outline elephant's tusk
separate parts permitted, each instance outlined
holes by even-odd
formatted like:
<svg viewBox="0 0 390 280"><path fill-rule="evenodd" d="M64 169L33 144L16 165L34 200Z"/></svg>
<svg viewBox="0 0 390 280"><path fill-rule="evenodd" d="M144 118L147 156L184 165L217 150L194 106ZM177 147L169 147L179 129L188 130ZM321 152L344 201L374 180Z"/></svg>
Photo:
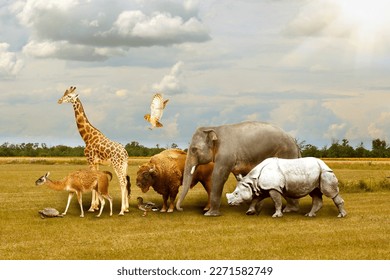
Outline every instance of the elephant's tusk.
<svg viewBox="0 0 390 280"><path fill-rule="evenodd" d="M194 165L191 169L190 174L193 175L195 171L196 167L196 165Z"/></svg>

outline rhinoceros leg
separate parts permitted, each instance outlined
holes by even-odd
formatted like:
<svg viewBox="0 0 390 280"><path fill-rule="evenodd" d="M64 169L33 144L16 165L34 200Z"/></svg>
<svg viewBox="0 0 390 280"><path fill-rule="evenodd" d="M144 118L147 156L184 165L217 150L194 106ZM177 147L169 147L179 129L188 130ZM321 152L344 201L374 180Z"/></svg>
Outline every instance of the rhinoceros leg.
<svg viewBox="0 0 390 280"><path fill-rule="evenodd" d="M283 215L281 209L282 211L282 195L278 192L274 190L270 190L269 192L269 196L271 197L274 202L275 206L275 213L271 216L274 217L282 217Z"/></svg>
<svg viewBox="0 0 390 280"><path fill-rule="evenodd" d="M251 203L248 210L247 209L246 215L255 215L255 214L259 215L262 209L263 201L263 199L266 197L264 196L261 196L254 198Z"/></svg>
<svg viewBox="0 0 390 280"><path fill-rule="evenodd" d="M347 213L344 208L344 201L339 194L337 195L335 195L337 196L333 198L333 200L335 204L339 211L339 215L336 217L344 217L348 214Z"/></svg>
<svg viewBox="0 0 390 280"><path fill-rule="evenodd" d="M258 202L255 207L255 208L257 215L259 215L262 209L263 204L263 200L262 200L258 201Z"/></svg>
<svg viewBox="0 0 390 280"><path fill-rule="evenodd" d="M294 199L286 197L285 198L287 202L287 203L286 207L283 210L284 213L294 212L298 212L299 210L299 199Z"/></svg>
<svg viewBox="0 0 390 280"><path fill-rule="evenodd" d="M322 198L322 194L319 190L318 188L311 193L310 194L311 198L312 196L312 207L309 213L308 213L304 216L311 217L315 217L317 212L322 208L323 202Z"/></svg>
<svg viewBox="0 0 390 280"><path fill-rule="evenodd" d="M247 211L246 210L246 215L254 215L256 214L256 210L255 208L258 202L259 202L259 198L257 197L252 200L250 205Z"/></svg>

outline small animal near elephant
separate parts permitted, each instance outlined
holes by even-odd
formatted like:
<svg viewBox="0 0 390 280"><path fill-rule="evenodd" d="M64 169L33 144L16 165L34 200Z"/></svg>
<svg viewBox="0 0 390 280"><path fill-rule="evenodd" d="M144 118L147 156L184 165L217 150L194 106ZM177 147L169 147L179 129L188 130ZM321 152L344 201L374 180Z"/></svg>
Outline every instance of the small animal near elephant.
<svg viewBox="0 0 390 280"><path fill-rule="evenodd" d="M238 205L244 202L252 202L246 214L260 213L263 198L271 197L275 205L275 212L272 217L282 217L282 196L286 198L300 198L309 194L312 198L312 208L305 216L314 217L316 213L322 206L322 195L332 198L339 212L338 217L345 217L347 213L344 208L344 201L339 194L338 181L334 173L322 160L316 158L308 157L307 158L291 159L270 158L263 161L253 169L244 177L238 176L238 182L236 188L233 193L227 193L226 195L229 205ZM290 212L285 208L284 212Z"/></svg>
<svg viewBox="0 0 390 280"><path fill-rule="evenodd" d="M185 165L182 192L177 202L176 207L179 211L183 210L181 205L191 185L192 179L194 172L204 164L214 162L214 167L212 175L211 205L209 211L204 214L207 216L220 216L220 205L223 187L231 172L236 176L240 174L246 175L253 168L262 161L267 158L276 156L282 158L296 158L300 157L300 152L295 140L289 135L281 129L271 124L260 122L241 122L243 123L225 125L213 127L201 127L196 130L192 137Z"/></svg>
<svg viewBox="0 0 390 280"><path fill-rule="evenodd" d="M174 202L178 193L179 188L182 184L183 178L184 167L187 155L185 152L179 149L169 149L163 151L160 153L151 157L150 161L140 166L137 172L136 185L141 188L142 192L146 193L149 189L151 185L155 191L163 196L163 205L160 212L173 212L174 208ZM203 185L208 194L208 202L204 210L208 210L210 206L211 176L213 168L213 163L205 164L197 170L194 175L191 183L191 187L195 186L199 181ZM170 204L168 209L168 197L170 200Z"/></svg>

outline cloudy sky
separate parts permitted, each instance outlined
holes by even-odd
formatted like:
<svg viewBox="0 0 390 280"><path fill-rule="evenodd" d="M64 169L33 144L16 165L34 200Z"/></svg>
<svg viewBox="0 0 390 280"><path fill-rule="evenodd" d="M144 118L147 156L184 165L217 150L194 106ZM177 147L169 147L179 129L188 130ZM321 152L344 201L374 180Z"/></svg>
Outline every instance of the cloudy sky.
<svg viewBox="0 0 390 280"><path fill-rule="evenodd" d="M72 105L66 104L58 105L57 101L69 86L76 86L90 122L111 139L125 144L134 141L146 146L170 146L173 142L186 149L195 129L200 126L212 126L252 120L271 122L281 127L299 140L321 147L346 137L354 147L362 142L369 150L374 137L390 141L390 5L387 0L226 0L222 1L140 0L129 1L117 0L0 0L0 143L36 142L51 145L63 144L72 146L84 144L76 128ZM150 109L151 98L155 92L161 92L169 101L162 120L164 128L151 130L143 117Z"/></svg>

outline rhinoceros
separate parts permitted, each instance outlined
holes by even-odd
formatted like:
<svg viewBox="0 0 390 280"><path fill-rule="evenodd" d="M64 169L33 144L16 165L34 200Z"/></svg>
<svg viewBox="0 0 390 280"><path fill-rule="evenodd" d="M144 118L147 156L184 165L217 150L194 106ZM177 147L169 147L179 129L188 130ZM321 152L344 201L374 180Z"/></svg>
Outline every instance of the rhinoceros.
<svg viewBox="0 0 390 280"><path fill-rule="evenodd" d="M235 190L231 193L226 194L229 205L238 205L244 202L252 202L246 214L258 214L261 210L263 198L271 197L275 205L275 212L272 217L283 217L282 210L282 196L287 199L294 198L294 199L303 197L309 194L312 198L312 206L311 211L305 215L309 217L314 217L316 213L322 206L322 195L332 198L339 212L338 217L345 217L347 213L344 208L344 201L339 194L338 181L333 171L320 159L311 157L294 159L268 158L256 166L244 177L240 175L236 176L238 181ZM286 207L283 212L289 212L293 210L298 210L298 204L295 209L289 209Z"/></svg>

